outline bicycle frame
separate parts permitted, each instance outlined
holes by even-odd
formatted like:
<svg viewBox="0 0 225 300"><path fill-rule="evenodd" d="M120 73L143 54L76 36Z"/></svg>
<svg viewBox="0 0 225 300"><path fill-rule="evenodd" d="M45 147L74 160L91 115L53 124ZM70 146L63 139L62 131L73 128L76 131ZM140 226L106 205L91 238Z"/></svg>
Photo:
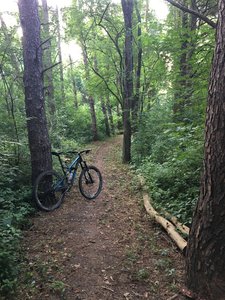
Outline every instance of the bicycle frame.
<svg viewBox="0 0 225 300"><path fill-rule="evenodd" d="M98 196L102 189L102 177L100 172L98 168L92 165L87 165L86 161L82 158L82 153L87 153L92 150L84 150L79 152L78 151L58 152L52 152L52 156L53 155L57 156L61 167L61 172L58 172L52 169L42 172L37 178L34 187L34 194L35 200L39 208L46 211L51 211L59 207L62 203L67 192L69 192L73 185L77 176L77 170L80 165L81 169L81 173L79 175L78 185L80 192L82 196L89 200L93 200ZM65 159L68 154L72 155L74 159Z"/></svg>
<svg viewBox="0 0 225 300"><path fill-rule="evenodd" d="M83 150L85 151L77 152L69 151L65 153L61 152L62 153L52 152L52 154L57 156L60 163L60 165L64 175L64 179L68 179L68 174L71 174L72 171L72 178L70 183L71 187L74 183L76 176L76 172L78 168L79 164L83 170L83 168L87 167L86 162L87 161L84 161L81 155L82 153L86 153L86 154L91 151L89 150ZM75 153L77 154L76 158L68 165L67 166L65 162L64 164L60 155L63 154L75 154Z"/></svg>

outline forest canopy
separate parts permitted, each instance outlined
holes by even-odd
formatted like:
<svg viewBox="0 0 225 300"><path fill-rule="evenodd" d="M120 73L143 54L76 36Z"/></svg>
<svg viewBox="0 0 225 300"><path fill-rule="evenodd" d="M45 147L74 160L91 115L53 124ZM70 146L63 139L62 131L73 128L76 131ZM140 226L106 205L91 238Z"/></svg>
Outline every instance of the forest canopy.
<svg viewBox="0 0 225 300"><path fill-rule="evenodd" d="M191 222L194 208L198 199L203 156L205 114L207 102L208 85L215 41L215 28L218 16L217 1L213 0L207 1L196 0L164 1L168 8L168 14L164 20L157 17L148 0L112 2L104 0L73 0L68 6L59 8L43 0L38 2L37 19L37 33L33 35L36 44L29 44L25 37L28 27L36 24L30 21L30 25L22 22L27 16L23 10L24 1L19 1L20 10L0 12L0 77L0 188L1 246L0 267L3 272L0 277L0 292L7 294L16 286L17 269L11 258L17 259L16 246L27 215L33 211L31 196L32 184L39 173L52 164L50 149L74 150L92 141L103 140L116 134L124 134L121 156L123 163L130 163L133 169L144 176L156 209L167 210L189 226ZM75 44L76 55L65 50L68 44ZM32 50L35 58L27 59ZM42 117L39 124L37 115ZM35 82L35 88L30 86ZM36 116L34 109L39 112Z"/></svg>

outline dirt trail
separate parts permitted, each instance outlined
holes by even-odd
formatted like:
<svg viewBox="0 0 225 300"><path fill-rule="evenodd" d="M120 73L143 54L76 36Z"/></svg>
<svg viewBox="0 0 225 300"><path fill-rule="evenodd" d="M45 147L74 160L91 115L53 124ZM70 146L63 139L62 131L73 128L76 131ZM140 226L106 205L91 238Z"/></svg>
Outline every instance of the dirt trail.
<svg viewBox="0 0 225 300"><path fill-rule="evenodd" d="M147 218L141 203L141 194L128 166L121 165L120 161L121 137L116 137L104 142L94 143L94 148L92 161L102 172L104 183L103 191L95 201L87 201L79 194L77 184L68 195L60 208L51 213L41 213L32 219L32 227L24 233L24 248L26 255L26 262L22 271L20 291L16 299L34 299L97 300L116 299L120 300L147 299L165 300L176 293L182 283L183 259L163 232Z"/></svg>

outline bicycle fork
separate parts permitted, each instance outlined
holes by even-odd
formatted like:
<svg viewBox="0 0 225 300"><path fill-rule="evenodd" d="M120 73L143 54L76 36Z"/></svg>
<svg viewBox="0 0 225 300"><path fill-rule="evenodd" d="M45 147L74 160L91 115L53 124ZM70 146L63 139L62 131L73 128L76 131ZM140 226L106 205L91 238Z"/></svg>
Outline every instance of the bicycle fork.
<svg viewBox="0 0 225 300"><path fill-rule="evenodd" d="M86 170L86 172L84 172L84 176L85 178L86 184L93 184L94 182L94 181L89 171L89 169L86 163L87 162L83 160L81 161L80 162L80 163L82 170Z"/></svg>

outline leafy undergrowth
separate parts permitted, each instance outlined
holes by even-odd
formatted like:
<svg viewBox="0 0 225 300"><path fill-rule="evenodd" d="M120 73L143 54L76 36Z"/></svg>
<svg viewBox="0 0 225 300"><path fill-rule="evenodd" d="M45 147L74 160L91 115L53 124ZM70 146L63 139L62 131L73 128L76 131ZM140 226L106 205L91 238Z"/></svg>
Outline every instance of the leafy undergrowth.
<svg viewBox="0 0 225 300"><path fill-rule="evenodd" d="M92 147L94 149L91 161L101 169L104 181L103 191L96 201L86 201L80 196L77 185L68 195L60 208L52 213L41 213L32 220L33 226L24 233L23 245L26 256L22 270L16 299L82 299L93 300L118 299L125 300L139 299L163 300L167 299L176 293L182 285L183 279L183 258L167 236L158 226L151 221L145 212L142 203L142 196L135 177L127 165L121 165L120 161L121 137L117 137L104 142L95 143Z"/></svg>
<svg viewBox="0 0 225 300"><path fill-rule="evenodd" d="M193 122L186 123L182 122L178 123L172 122L171 111L164 108L159 107L151 112L142 119L139 130L135 135L132 145L133 155L133 163L140 174L145 177L147 187L152 198L154 207L158 210L162 209L167 211L178 218L182 222L189 226L191 222L194 208L199 197L200 177L202 167L203 151L203 127Z"/></svg>
<svg viewBox="0 0 225 300"><path fill-rule="evenodd" d="M21 230L29 225L28 216L33 210L31 206L23 200L29 195L28 191L19 190L16 192L10 189L0 190L1 195L0 200L0 271L1 269L0 278L0 299L11 299L13 295L18 284L18 274L20 273L21 261L22 257L20 241L21 241Z"/></svg>

